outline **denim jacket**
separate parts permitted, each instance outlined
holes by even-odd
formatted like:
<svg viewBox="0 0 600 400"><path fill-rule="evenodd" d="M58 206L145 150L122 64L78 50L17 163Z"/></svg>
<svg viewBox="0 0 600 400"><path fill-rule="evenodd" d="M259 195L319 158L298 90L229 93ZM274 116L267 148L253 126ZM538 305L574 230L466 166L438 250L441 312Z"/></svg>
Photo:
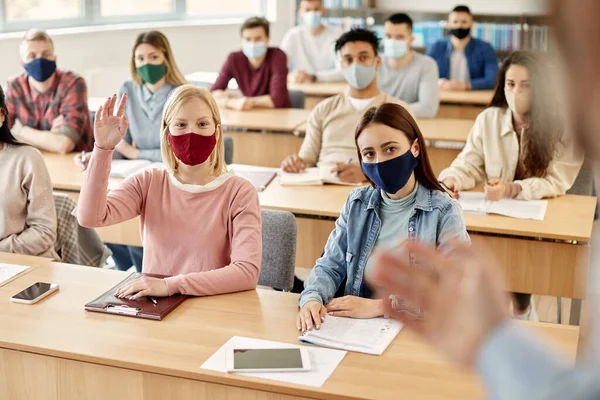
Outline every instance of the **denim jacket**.
<svg viewBox="0 0 600 400"><path fill-rule="evenodd" d="M364 270L380 232L382 222L378 212L382 199L381 190L371 187L363 187L353 190L350 194L332 232L329 237L322 257L316 261L316 265L305 283L305 288L300 297L299 304L301 308L307 301L316 300L326 305L336 293L340 285L346 280L344 295L360 296L363 285ZM443 251L450 251L446 244L452 239L470 243L460 205L446 194L436 190L431 190L419 185L413 211L408 224L408 240L415 241L438 246ZM414 266L414 260L410 258L410 263Z"/></svg>
<svg viewBox="0 0 600 400"><path fill-rule="evenodd" d="M471 85L473 90L478 90L493 89L495 85L496 77L499 68L497 58L494 50L490 44L482 40L475 38L471 38L464 50L467 62L471 80ZM427 50L425 54L435 59L438 65L440 78L449 79L450 69L450 56L453 50L452 44L449 36L433 44Z"/></svg>

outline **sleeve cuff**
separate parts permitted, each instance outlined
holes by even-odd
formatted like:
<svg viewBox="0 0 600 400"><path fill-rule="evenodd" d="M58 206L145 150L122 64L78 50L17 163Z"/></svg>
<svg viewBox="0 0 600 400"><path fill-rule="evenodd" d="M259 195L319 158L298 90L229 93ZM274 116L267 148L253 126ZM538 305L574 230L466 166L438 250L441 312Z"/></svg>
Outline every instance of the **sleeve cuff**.
<svg viewBox="0 0 600 400"><path fill-rule="evenodd" d="M323 304L323 301L321 295L317 292L309 292L304 294L303 293L300 297L299 302L299 307L301 308L307 303L311 301L317 301Z"/></svg>
<svg viewBox="0 0 600 400"><path fill-rule="evenodd" d="M518 184L521 188L521 190L515 198L515 199L520 200L532 200L533 198L533 194L530 186L526 184L525 185L523 181L514 181L513 184Z"/></svg>
<svg viewBox="0 0 600 400"><path fill-rule="evenodd" d="M164 279L166 283L169 295L170 296L175 295L173 294L181 293L181 284L183 279L183 275L178 275L176 276L170 277L164 278Z"/></svg>

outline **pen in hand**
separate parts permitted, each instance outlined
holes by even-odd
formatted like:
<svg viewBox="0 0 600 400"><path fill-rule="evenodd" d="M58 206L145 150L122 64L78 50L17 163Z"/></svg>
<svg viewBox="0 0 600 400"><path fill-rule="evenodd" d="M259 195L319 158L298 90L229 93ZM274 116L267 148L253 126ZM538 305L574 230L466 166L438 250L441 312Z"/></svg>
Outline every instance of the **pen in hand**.
<svg viewBox="0 0 600 400"><path fill-rule="evenodd" d="M84 149L81 153L81 163L83 168L85 168L86 156L86 152Z"/></svg>
<svg viewBox="0 0 600 400"><path fill-rule="evenodd" d="M352 156L351 159L350 157L346 163L347 164L348 164L352 163L353 159ZM336 175L339 175L340 171L338 171L340 170L336 171Z"/></svg>
<svg viewBox="0 0 600 400"><path fill-rule="evenodd" d="M157 300L152 296L147 296L150 301L156 306L157 304Z"/></svg>

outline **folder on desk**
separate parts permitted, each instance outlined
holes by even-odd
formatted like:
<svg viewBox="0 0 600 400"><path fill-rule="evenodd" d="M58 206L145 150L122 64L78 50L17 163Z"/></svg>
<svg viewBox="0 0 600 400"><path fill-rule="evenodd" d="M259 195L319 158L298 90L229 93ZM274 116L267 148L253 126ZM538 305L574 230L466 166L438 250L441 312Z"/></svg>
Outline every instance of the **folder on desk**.
<svg viewBox="0 0 600 400"><path fill-rule="evenodd" d="M157 304L155 304L149 299L145 297L135 300L122 299L114 296L117 290L126 283L134 280L142 276L158 278L166 278L162 275L133 273L124 280L116 285L98 298L85 305L85 309L88 311L106 313L155 320L161 320L189 297L178 294L167 297L155 297Z"/></svg>

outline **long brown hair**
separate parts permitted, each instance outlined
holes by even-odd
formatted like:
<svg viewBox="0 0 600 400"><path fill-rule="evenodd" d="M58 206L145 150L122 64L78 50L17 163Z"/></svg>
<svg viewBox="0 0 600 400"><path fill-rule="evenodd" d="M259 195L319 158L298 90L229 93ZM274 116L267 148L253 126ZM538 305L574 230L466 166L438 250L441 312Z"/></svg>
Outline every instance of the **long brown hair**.
<svg viewBox="0 0 600 400"><path fill-rule="evenodd" d="M166 81L173 86L180 86L186 84L187 81L177 66L176 62L175 62L172 50L168 40L165 35L158 31L150 31L141 33L137 37L135 43L132 49L132 53L130 65L132 80L140 85L143 84L142 78L140 76L135 65L135 51L138 46L142 44L147 44L152 46L162 52L165 58L165 63L167 67L166 77Z"/></svg>
<svg viewBox="0 0 600 400"><path fill-rule="evenodd" d="M358 125L355 132L355 144L357 149L359 162L362 164L362 156L357 142L359 137L365 128L371 124L382 124L402 132L411 143L418 139L420 147L420 151L417 157L418 163L414 171L417 182L421 185L431 190L438 190L445 193L445 190L438 181L431 167L424 138L415 120L405 108L395 103L385 103L377 107L373 107L366 111ZM375 184L369 180L369 181L374 188Z"/></svg>
<svg viewBox="0 0 600 400"><path fill-rule="evenodd" d="M551 73L549 65L550 61L541 54L523 51L515 51L503 63L498 73L495 92L489 107L498 107L506 109L508 105L505 95L505 90L506 73L511 65L519 65L528 69L531 86L531 107L528 118L529 120L528 127L522 140L524 157L523 162L528 175L534 177L542 177L546 175L548 166L554 157L564 133L564 123L558 99L560 94L555 85L551 84L556 80Z"/></svg>

